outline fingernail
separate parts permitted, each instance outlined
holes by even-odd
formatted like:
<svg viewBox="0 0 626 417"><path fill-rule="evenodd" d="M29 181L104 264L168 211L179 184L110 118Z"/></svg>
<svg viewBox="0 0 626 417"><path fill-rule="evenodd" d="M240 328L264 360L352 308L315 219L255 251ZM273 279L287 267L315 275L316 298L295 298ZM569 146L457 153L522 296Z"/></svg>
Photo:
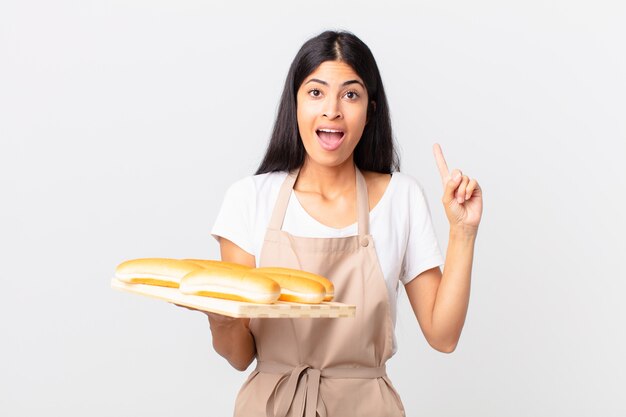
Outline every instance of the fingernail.
<svg viewBox="0 0 626 417"><path fill-rule="evenodd" d="M459 172L455 172L453 176L453 180L456 181L457 181L461 176Z"/></svg>

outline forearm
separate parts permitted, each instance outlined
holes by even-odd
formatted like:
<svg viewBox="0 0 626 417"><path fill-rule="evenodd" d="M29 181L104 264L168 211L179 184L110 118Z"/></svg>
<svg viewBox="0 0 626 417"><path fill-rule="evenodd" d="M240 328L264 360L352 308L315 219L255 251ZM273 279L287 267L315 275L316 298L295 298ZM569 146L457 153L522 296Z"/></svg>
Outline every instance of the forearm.
<svg viewBox="0 0 626 417"><path fill-rule="evenodd" d="M432 333L437 343L447 351L453 351L457 345L465 320L469 303L471 273L476 235L476 231L470 231L458 229L451 229L442 279L438 288L432 314Z"/></svg>
<svg viewBox="0 0 626 417"><path fill-rule="evenodd" d="M243 319L238 319L226 322L216 320L209 317L210 326L212 337L214 350L223 357L235 368L243 372L254 359L256 350L253 336L245 324Z"/></svg>

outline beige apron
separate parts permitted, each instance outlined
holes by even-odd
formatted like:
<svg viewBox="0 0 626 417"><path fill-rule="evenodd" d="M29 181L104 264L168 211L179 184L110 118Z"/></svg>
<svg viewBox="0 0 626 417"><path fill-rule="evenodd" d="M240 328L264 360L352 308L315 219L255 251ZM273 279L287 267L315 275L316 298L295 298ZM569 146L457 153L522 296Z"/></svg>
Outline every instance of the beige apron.
<svg viewBox="0 0 626 417"><path fill-rule="evenodd" d="M369 230L369 207L366 183L360 171L356 168L357 188L358 236L335 238L313 238L293 236L281 230L289 199L299 171L291 172L284 181L276 202L262 248L259 265L288 267L316 273L329 278L335 285L335 301L356 305L356 318L269 318L251 319L250 328L256 343L257 366L240 389L235 404L234 417L317 417L369 417L392 417L405 415L402 403L386 374L385 363L392 355L392 324L387 289Z"/></svg>

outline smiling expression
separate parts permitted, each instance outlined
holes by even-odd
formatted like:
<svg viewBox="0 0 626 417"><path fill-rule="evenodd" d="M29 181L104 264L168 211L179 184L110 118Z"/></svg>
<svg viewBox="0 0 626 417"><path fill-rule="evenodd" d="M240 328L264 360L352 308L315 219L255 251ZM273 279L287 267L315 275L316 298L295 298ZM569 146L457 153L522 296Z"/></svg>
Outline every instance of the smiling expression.
<svg viewBox="0 0 626 417"><path fill-rule="evenodd" d="M317 69L307 76L297 92L297 116L299 132L307 154L307 162L328 166L338 166L346 162L351 163L353 152L361 137L367 121L367 115L368 95L363 82L350 65L340 61L324 61Z"/></svg>

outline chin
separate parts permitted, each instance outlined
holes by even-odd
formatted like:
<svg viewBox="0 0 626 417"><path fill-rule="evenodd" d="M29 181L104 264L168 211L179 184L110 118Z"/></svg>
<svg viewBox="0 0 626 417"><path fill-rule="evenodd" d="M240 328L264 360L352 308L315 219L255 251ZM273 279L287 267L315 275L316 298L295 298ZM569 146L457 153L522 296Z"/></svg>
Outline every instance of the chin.
<svg viewBox="0 0 626 417"><path fill-rule="evenodd" d="M323 155L317 155L313 157L307 154L307 159L306 163L312 165L325 167L332 168L339 167L345 164L352 164L352 154L347 157L342 157Z"/></svg>

